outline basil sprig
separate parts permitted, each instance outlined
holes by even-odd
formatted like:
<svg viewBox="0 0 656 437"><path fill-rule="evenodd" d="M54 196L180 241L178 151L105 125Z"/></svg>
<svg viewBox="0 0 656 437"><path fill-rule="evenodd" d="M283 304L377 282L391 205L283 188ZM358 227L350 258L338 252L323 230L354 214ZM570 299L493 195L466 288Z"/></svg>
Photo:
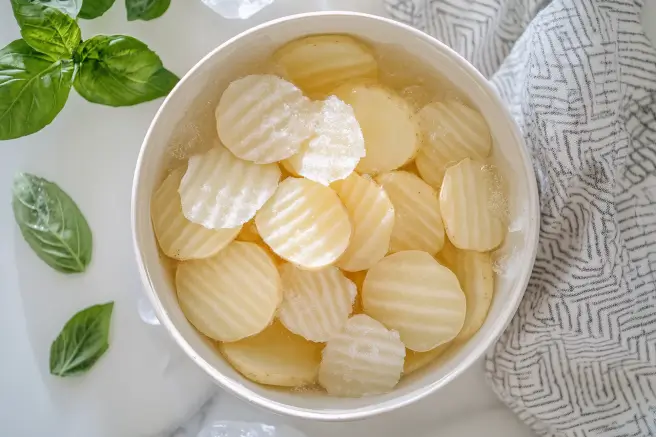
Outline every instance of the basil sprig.
<svg viewBox="0 0 656 437"><path fill-rule="evenodd" d="M13 11L24 39L15 41L0 50L0 140L12 139L35 133L51 123L64 106L72 85L87 101L112 106L129 106L153 100L167 95L179 80L177 76L164 68L160 59L147 45L131 37L118 35L110 36L97 36L83 42L80 29L75 19L60 9L47 6L48 2L41 0L11 0ZM101 13L100 0L85 0L81 11L87 16Z"/></svg>

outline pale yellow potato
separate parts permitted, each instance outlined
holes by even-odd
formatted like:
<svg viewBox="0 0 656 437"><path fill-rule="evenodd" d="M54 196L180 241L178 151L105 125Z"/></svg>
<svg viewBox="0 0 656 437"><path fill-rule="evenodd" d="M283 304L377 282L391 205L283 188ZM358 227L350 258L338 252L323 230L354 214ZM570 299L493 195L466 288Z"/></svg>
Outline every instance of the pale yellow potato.
<svg viewBox="0 0 656 437"><path fill-rule="evenodd" d="M492 140L488 125L482 115L477 111L455 100L431 103L423 107L416 115L422 140L420 150L416 158L416 164L421 177L437 190L441 185L446 168L465 158L483 160L490 154L492 146Z"/></svg>
<svg viewBox="0 0 656 437"><path fill-rule="evenodd" d="M283 300L278 311L278 318L286 328L308 340L315 342L323 342L327 341L341 330L352 312L357 292L355 284L343 275L338 268L330 266L314 271L302 270L291 264L287 263L279 268L283 291Z"/></svg>
<svg viewBox="0 0 656 437"><path fill-rule="evenodd" d="M275 71L298 86L311 97L322 97L342 83L356 79L365 79L376 80L378 76L378 67L373 52L363 43L349 36L343 35L314 35L292 41L279 49L273 54L274 67Z"/></svg>
<svg viewBox="0 0 656 437"><path fill-rule="evenodd" d="M309 269L317 269L334 263L344 252L348 246L351 234L351 224L345 208L334 191L330 188L310 180L290 177L281 182L274 196L260 209L255 218L255 222L259 233L268 246L280 257L302 268Z"/></svg>
<svg viewBox="0 0 656 437"><path fill-rule="evenodd" d="M353 314L363 314L362 299L361 300L362 292L362 286L367 273L367 270L352 272L345 271L344 275L349 279L356 285L358 294L357 295L353 307Z"/></svg>
<svg viewBox="0 0 656 437"><path fill-rule="evenodd" d="M336 192L349 214L353 229L349 246L335 264L345 271L356 271L365 270L369 268L385 256L389 248L395 219L394 208L385 190L369 178L354 173L344 180L334 182L331 186Z"/></svg>
<svg viewBox="0 0 656 437"><path fill-rule="evenodd" d="M409 349L419 352L425 352L450 341L458 334L464 323L466 311L466 301L456 276L447 268L438 263L432 256L425 252L413 250L400 252L387 256L369 270L364 281L362 295L364 312L390 328L398 331L405 346Z"/></svg>
<svg viewBox="0 0 656 437"><path fill-rule="evenodd" d="M208 229L198 224L191 222L185 218L182 211L178 189L186 168L181 166L170 173L153 195L151 202L151 217L156 238L163 253L172 258L179 260L197 259L209 257L217 253L233 240L241 230L241 226L229 229Z"/></svg>
<svg viewBox="0 0 656 437"><path fill-rule="evenodd" d="M352 106L364 137L366 154L359 162L356 168L359 173L375 174L394 170L402 166L411 160L417 152L419 147L419 132L413 116L413 111L410 105L393 91L380 86L365 83L345 84L332 93L348 104Z"/></svg>
<svg viewBox="0 0 656 437"><path fill-rule="evenodd" d="M458 279L467 301L467 308L465 320L463 327L454 341L463 342L472 337L481 327L485 321L490 308L494 292L494 275L490 253L462 250L456 248L448 241L438 256L438 260L454 272Z"/></svg>
<svg viewBox="0 0 656 437"><path fill-rule="evenodd" d="M284 167L290 166L294 173L325 185L329 185L333 181L344 179L354 171L359 161L365 154L364 138L358 122L351 107L334 96L330 96L322 102L317 103L318 108L313 135L303 146L300 152L282 162Z"/></svg>
<svg viewBox="0 0 656 437"><path fill-rule="evenodd" d="M263 243L263 241L258 232L255 223L253 219L252 219L245 223L242 227L236 238L237 240L246 242Z"/></svg>
<svg viewBox="0 0 656 437"><path fill-rule="evenodd" d="M220 229L237 227L252 219L257 211L275 192L281 175L279 167L275 164L260 165L237 158L219 143L205 153L193 156L189 159L188 168L180 183L179 192L184 216L189 220L210 229Z"/></svg>
<svg viewBox="0 0 656 437"><path fill-rule="evenodd" d="M349 397L359 397L385 393L391 391L398 382L402 373L405 354L405 348L396 331L388 330L383 324L364 314L351 316L343 330L328 341L323 351L318 378L320 385L325 388L330 395Z"/></svg>
<svg viewBox="0 0 656 437"><path fill-rule="evenodd" d="M467 158L447 169L440 192L440 207L447 236L456 248L484 252L492 250L501 244L507 231L507 212L505 208L505 198L493 181L493 176L487 166L479 162Z"/></svg>
<svg viewBox="0 0 656 437"><path fill-rule="evenodd" d="M435 348L425 352L417 352L407 349L405 358L403 374L407 375L416 371L424 367L432 362L442 355L451 345L453 343L449 342L441 345Z"/></svg>
<svg viewBox="0 0 656 437"><path fill-rule="evenodd" d="M236 240L241 241L254 243L261 247L269 255L272 260L277 266L281 265L285 263L285 261L273 252L270 247L266 245L266 244L258 233L254 220L251 220L244 225L243 226L241 232L237 235Z"/></svg>
<svg viewBox="0 0 656 437"><path fill-rule="evenodd" d="M456 274L456 270L458 251L449 240L448 238L445 238L445 242L443 247L441 251L436 255L436 258L440 263L448 268Z"/></svg>
<svg viewBox="0 0 656 437"><path fill-rule="evenodd" d="M273 163L287 158L299 152L303 143L312 133L314 115L311 103L295 85L274 75L251 75L233 81L223 93L215 112L218 133L222 142L236 157L260 164Z"/></svg>
<svg viewBox="0 0 656 437"><path fill-rule="evenodd" d="M282 175L283 173L282 179L286 179L288 177L300 177L300 176L295 170L292 166L289 160L284 160L279 162L282 167Z"/></svg>
<svg viewBox="0 0 656 437"><path fill-rule="evenodd" d="M257 334L272 322L276 310L282 299L282 292L280 276L276 267L267 253L255 243L234 241L216 255L210 258L182 262L178 266L176 277L177 296L181 309L187 318L202 334L219 341L235 341Z"/></svg>
<svg viewBox="0 0 656 437"><path fill-rule="evenodd" d="M391 237L390 252L397 252L405 250L421 250L433 255L442 249L445 237L438 196L437 192L417 176L411 173L403 171L394 171L377 176L376 180L385 190L392 202L395 213L395 221Z"/></svg>
<svg viewBox="0 0 656 437"><path fill-rule="evenodd" d="M289 387L301 387L311 385L316 382L321 356L322 344L312 343L290 332L286 328L276 321L261 332L253 336L234 342L220 344L219 348L223 355L230 364L245 377L260 384Z"/></svg>

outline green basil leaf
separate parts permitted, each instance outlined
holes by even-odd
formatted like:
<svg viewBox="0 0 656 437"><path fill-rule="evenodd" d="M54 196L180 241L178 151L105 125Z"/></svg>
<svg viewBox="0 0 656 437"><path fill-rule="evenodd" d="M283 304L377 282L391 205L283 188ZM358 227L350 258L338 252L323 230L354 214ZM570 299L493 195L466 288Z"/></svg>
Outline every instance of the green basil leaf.
<svg viewBox="0 0 656 437"><path fill-rule="evenodd" d="M99 17L105 13L114 4L115 0L84 0L84 1L80 10L78 17L85 19L93 19Z"/></svg>
<svg viewBox="0 0 656 437"><path fill-rule="evenodd" d="M63 108L66 102L72 85L75 66L72 60L64 60L54 61L47 56L34 50L23 40L17 40L0 50L0 140L12 139L31 134L40 130L49 124Z"/></svg>
<svg viewBox="0 0 656 437"><path fill-rule="evenodd" d="M84 216L74 201L60 188L56 184L31 174L21 173L15 177L13 187L13 199L12 203L15 219L25 240L38 256L55 270L65 273L78 273L83 272L91 261L92 253L92 233Z"/></svg>
<svg viewBox="0 0 656 437"><path fill-rule="evenodd" d="M51 375L65 377L84 373L90 369L107 350L109 346L108 339L112 312L114 303L109 303L91 306L75 314L65 325L51 346L49 363Z"/></svg>
<svg viewBox="0 0 656 437"><path fill-rule="evenodd" d="M156 99L167 95L179 80L174 74L163 68L160 58L143 43L136 39L128 36L116 35L112 36L98 35L84 42L77 53L81 63L74 84L75 88L81 96L91 102L112 106L128 106Z"/></svg>
<svg viewBox="0 0 656 437"><path fill-rule="evenodd" d="M141 20L148 21L160 17L166 12L170 5L171 0L125 0L128 21Z"/></svg>
<svg viewBox="0 0 656 437"><path fill-rule="evenodd" d="M57 9L46 6L42 3L29 0L11 0L13 10L24 40L34 49L51 57L55 60L72 58L74 52L81 41L81 31L74 18Z"/></svg>

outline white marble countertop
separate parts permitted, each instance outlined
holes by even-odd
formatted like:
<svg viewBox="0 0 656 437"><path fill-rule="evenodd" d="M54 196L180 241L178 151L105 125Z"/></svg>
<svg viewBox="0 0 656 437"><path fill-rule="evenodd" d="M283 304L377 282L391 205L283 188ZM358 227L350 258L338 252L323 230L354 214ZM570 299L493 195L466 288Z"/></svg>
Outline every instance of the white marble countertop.
<svg viewBox="0 0 656 437"><path fill-rule="evenodd" d="M140 283L132 252L129 213L133 167L145 131L161 100L133 107L115 109L87 103L72 91L67 105L52 125L32 136L0 143L0 228L3 237L0 252L0 436L133 437L158 435L195 436L202 424L217 420L243 420L292 425L309 436L397 436L409 431L418 436L479 436L527 437L532 435L496 398L484 382L481 362L435 395L405 409L377 418L354 423L332 424L293 421L264 412L222 393L174 346L162 328L144 323L139 317ZM298 12L325 9L343 9L385 14L380 0L279 0L249 21L228 21L210 11L197 0L180 0L160 19L150 22L126 22L123 2L118 2L103 18L82 22L83 37L103 33L125 33L139 38L157 51L168 68L181 75L221 42L256 23ZM84 276L69 277L55 273L37 259L19 236L10 207L12 177L18 171L33 172L59 183L79 204L94 231L94 261ZM62 381L47 374L48 347L63 324L74 312L89 305L109 300L116 301L110 351L87 376ZM20 37L8 1L0 2L0 47ZM656 22L656 0L647 0L650 22Z"/></svg>

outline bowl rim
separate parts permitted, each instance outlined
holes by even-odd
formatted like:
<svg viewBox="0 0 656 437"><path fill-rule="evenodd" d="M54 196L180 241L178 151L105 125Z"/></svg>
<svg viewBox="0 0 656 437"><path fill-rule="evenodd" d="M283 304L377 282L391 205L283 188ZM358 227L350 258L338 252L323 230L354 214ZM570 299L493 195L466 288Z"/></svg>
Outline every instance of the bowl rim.
<svg viewBox="0 0 656 437"><path fill-rule="evenodd" d="M290 15L262 23L246 30L220 44L201 59L184 75L161 104L151 122L142 143L136 163L133 180L131 206L132 241L141 280L150 301L160 322L179 347L220 386L240 398L258 406L287 416L313 420L334 422L364 419L404 407L426 397L449 383L482 357L486 350L493 345L510 323L523 297L531 275L537 252L539 233L539 198L534 170L522 134L507 107L488 81L478 70L459 54L442 42L418 29L388 18L365 13L345 11L320 11ZM374 404L353 409L318 409L297 407L275 401L257 393L226 376L201 357L185 339L167 314L154 289L140 249L140 236L142 231L137 228L137 216L141 200L139 190L142 166L146 149L150 146L154 128L172 96L180 90L188 79L207 61L240 39L287 21L302 20L319 16L356 16L362 19L382 22L402 29L447 53L459 67L467 71L495 104L507 120L522 159L529 184L528 191L528 223L525 241L530 252L529 268L516 278L514 300L506 306L500 316L506 322L493 325L476 348L470 351L452 370L439 380L411 391L403 395Z"/></svg>

